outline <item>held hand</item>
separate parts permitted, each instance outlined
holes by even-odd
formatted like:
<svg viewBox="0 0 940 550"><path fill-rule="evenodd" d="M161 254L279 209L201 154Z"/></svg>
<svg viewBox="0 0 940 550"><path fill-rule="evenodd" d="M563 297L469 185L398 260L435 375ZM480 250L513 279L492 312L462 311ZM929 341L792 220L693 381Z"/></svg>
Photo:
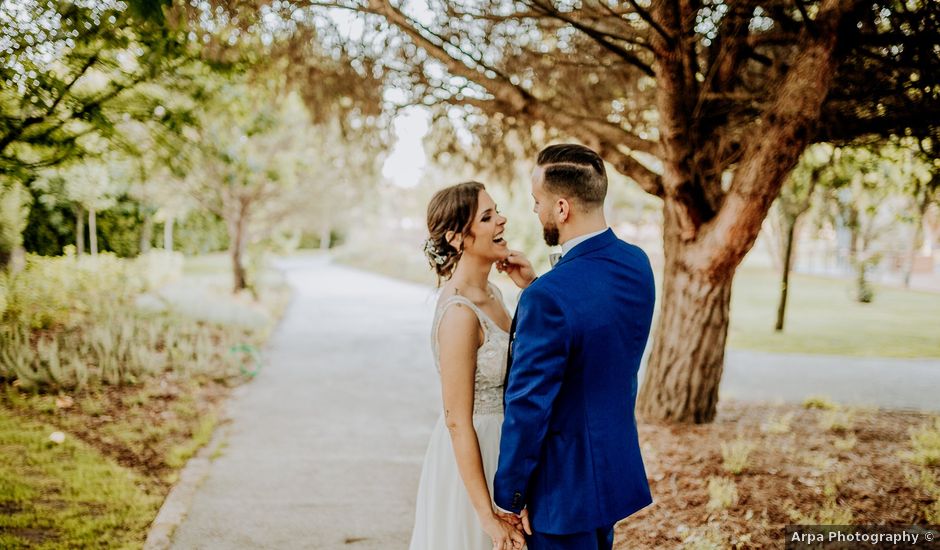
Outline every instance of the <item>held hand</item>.
<svg viewBox="0 0 940 550"><path fill-rule="evenodd" d="M523 509L520 514L520 518L522 526L522 528L527 535L532 535L532 530L527 509Z"/></svg>
<svg viewBox="0 0 940 550"><path fill-rule="evenodd" d="M506 258L496 264L498 271L506 273L518 287L524 289L537 277L529 261L522 252L511 250Z"/></svg>
<svg viewBox="0 0 940 550"><path fill-rule="evenodd" d="M484 530L490 537L493 543L493 550L519 550L525 545L525 540L521 531L496 515L492 515L484 521L482 526Z"/></svg>
<svg viewBox="0 0 940 550"><path fill-rule="evenodd" d="M522 530L522 522L521 517L515 514L504 512L499 511L495 511L495 514L502 520L516 528L518 530Z"/></svg>

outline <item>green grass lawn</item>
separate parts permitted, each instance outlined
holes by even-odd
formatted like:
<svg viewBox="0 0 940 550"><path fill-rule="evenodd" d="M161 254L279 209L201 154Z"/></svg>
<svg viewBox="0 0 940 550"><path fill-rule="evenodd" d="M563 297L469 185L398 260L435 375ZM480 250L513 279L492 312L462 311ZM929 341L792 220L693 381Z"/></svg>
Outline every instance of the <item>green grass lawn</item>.
<svg viewBox="0 0 940 550"><path fill-rule="evenodd" d="M831 354L859 356L914 357L940 357L940 294L876 286L874 302L866 304L855 302L852 297L853 281L798 275L791 275L789 298L784 332L778 334L773 331L779 295L779 275L773 270L742 267L738 272L733 290L729 347L784 353Z"/></svg>
<svg viewBox="0 0 940 550"><path fill-rule="evenodd" d="M49 435L58 429L46 423L24 418L0 407L0 496L0 547L5 549L114 548L140 548L148 526L162 502L162 496L148 480L131 469L121 466L92 447L68 434L60 445L49 440Z"/></svg>

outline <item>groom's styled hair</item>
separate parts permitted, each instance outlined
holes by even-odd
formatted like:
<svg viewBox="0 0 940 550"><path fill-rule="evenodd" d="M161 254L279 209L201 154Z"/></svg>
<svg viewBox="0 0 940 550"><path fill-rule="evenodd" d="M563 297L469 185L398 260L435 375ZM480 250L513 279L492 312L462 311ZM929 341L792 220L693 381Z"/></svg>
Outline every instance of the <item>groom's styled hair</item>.
<svg viewBox="0 0 940 550"><path fill-rule="evenodd" d="M558 144L546 147L538 154L537 165L543 168L545 189L553 194L575 199L586 210L601 207L605 200L608 183L604 163L600 156L590 148L577 144Z"/></svg>

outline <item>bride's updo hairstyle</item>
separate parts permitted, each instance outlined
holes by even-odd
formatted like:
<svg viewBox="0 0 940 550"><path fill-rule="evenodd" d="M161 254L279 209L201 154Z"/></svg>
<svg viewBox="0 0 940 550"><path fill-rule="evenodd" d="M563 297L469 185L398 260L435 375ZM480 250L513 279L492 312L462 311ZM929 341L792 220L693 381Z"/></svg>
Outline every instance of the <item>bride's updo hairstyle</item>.
<svg viewBox="0 0 940 550"><path fill-rule="evenodd" d="M462 234L464 239L472 235L470 230L479 202L479 192L485 189L483 184L471 181L458 184L442 189L433 196L429 203L427 213L427 222L429 237L426 241L424 251L432 268L438 276L438 284L450 278L463 251L462 243L459 250L447 242L446 235L452 231L456 234Z"/></svg>

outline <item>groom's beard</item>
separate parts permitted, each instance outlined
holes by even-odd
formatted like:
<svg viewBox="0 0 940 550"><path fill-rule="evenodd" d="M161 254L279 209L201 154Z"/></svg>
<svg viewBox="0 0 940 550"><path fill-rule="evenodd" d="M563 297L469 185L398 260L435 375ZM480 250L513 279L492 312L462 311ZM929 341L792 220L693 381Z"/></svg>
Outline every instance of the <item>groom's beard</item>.
<svg viewBox="0 0 940 550"><path fill-rule="evenodd" d="M543 225L543 237L545 241L548 246L557 246L559 243L559 230L557 224L550 222L552 223Z"/></svg>

